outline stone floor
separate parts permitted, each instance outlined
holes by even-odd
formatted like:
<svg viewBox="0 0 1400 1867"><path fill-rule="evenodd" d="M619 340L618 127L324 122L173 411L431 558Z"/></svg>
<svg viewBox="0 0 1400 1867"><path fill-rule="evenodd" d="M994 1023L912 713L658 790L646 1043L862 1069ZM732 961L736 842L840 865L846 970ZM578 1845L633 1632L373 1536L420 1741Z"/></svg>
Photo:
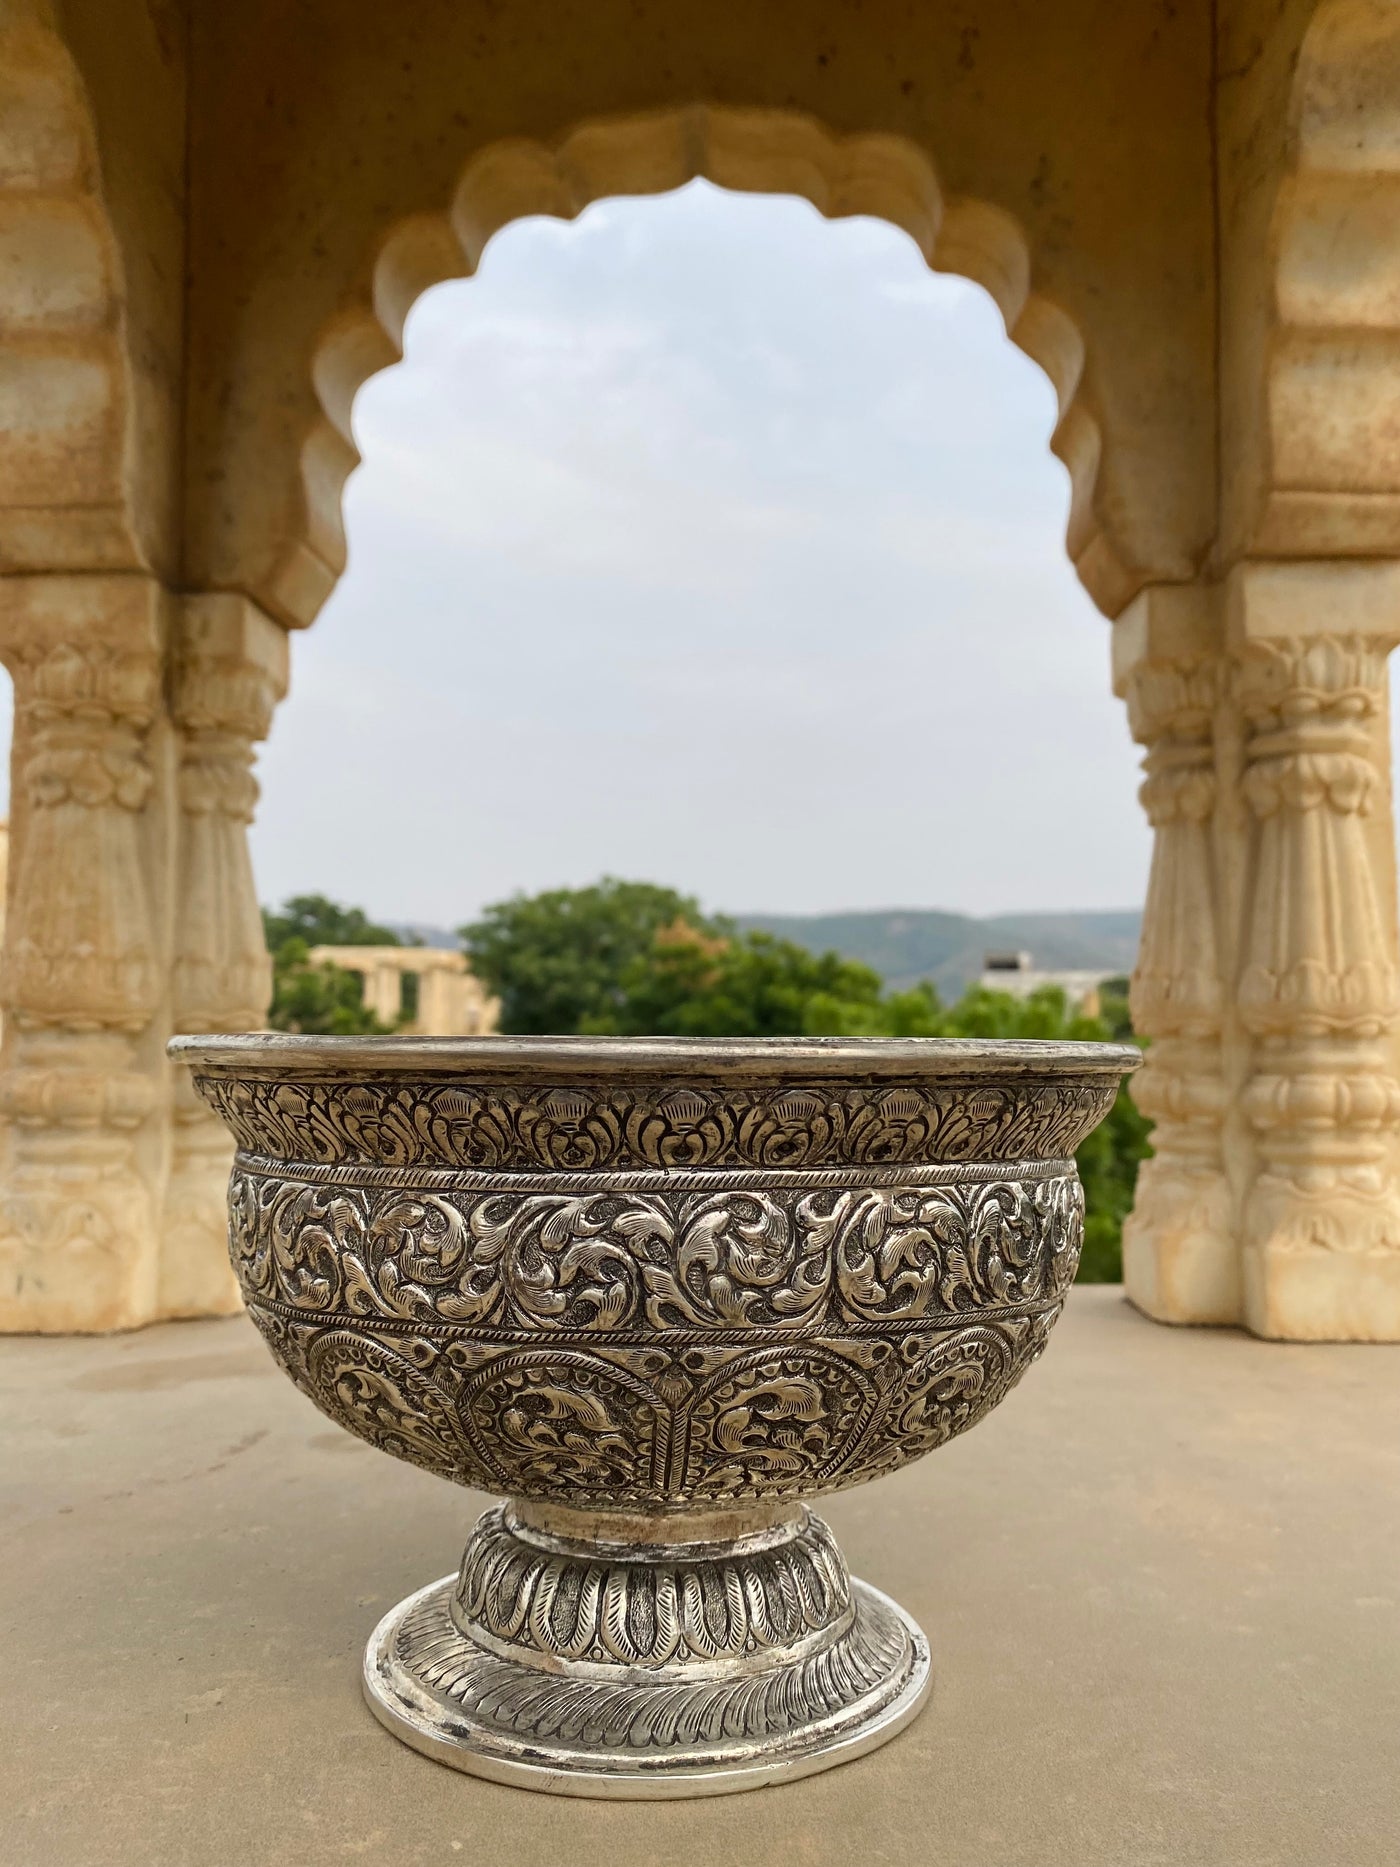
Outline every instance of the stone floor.
<svg viewBox="0 0 1400 1867"><path fill-rule="evenodd" d="M261 1867L265 1863L485 1861L505 1867L834 1867L947 1862L952 1867L1327 1867L1388 1867L1400 1858L1400 1348L1268 1346L1228 1332L1173 1332L1141 1321L1112 1289L1078 1290L1046 1361L991 1420L916 1468L828 1505L854 1568L904 1602L932 1637L937 1678L931 1707L887 1749L816 1779L717 1801L647 1805L566 1801L477 1782L410 1753L375 1725L357 1692L358 1650L374 1621L395 1598L454 1565L475 1500L360 1445L322 1419L282 1378L245 1321L175 1325L105 1341L0 1341L0 1641L0 1857L11 1867Z"/></svg>

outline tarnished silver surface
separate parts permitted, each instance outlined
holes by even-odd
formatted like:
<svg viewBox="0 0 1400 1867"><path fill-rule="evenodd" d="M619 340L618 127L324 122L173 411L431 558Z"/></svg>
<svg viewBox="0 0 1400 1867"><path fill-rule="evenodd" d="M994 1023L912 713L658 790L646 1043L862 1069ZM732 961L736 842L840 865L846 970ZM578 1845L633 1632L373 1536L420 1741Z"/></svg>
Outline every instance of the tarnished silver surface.
<svg viewBox="0 0 1400 1867"><path fill-rule="evenodd" d="M230 1249L251 1313L287 1373L328 1415L369 1442L444 1476L509 1497L473 1530L459 1576L403 1602L373 1635L364 1683L375 1713L413 1745L460 1767L565 1793L714 1794L824 1767L895 1734L928 1692L928 1647L902 1611L848 1575L830 1534L804 1501L895 1469L971 1425L1000 1400L1042 1350L1079 1260L1083 1206L1072 1151L1105 1113L1138 1052L1123 1046L863 1040L338 1039L178 1038L172 1046L239 1142L230 1191Z"/></svg>

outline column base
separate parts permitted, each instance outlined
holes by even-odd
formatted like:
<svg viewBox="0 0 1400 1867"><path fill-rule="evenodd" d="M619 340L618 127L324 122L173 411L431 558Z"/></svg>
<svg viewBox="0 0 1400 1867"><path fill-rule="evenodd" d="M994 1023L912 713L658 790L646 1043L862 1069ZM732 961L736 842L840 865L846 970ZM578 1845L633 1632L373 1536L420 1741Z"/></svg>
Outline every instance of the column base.
<svg viewBox="0 0 1400 1867"><path fill-rule="evenodd" d="M98 1334L142 1327L156 1319L156 1237L145 1185L133 1180L103 1180L38 1192L10 1190L0 1196L0 1334Z"/></svg>
<svg viewBox="0 0 1400 1867"><path fill-rule="evenodd" d="M220 1124L204 1111L191 1109L192 1091L182 1083L175 1110L173 1164L163 1203L158 1301L162 1321L238 1314L244 1307L229 1257L227 1189L234 1148Z"/></svg>
<svg viewBox="0 0 1400 1867"><path fill-rule="evenodd" d="M1150 1159L1142 1164L1134 1208L1123 1228L1124 1291L1133 1305L1154 1320L1181 1325L1233 1325L1241 1321L1242 1297L1238 1246L1231 1227L1229 1191L1223 1176L1215 1173L1190 1174L1169 1170L1165 1162Z"/></svg>
<svg viewBox="0 0 1400 1867"><path fill-rule="evenodd" d="M486 1512L472 1533L460 1572L410 1596L379 1623L366 1651L362 1683L371 1710L396 1736L430 1757L470 1773L554 1794L639 1799L694 1797L738 1792L828 1769L890 1740L919 1712L932 1686L927 1642L912 1620L883 1594L849 1577L829 1530L810 1514L742 1535L688 1543L626 1543L555 1535L506 1507Z"/></svg>
<svg viewBox="0 0 1400 1867"><path fill-rule="evenodd" d="M1298 1342L1400 1342L1400 1251L1388 1248L1369 1251L1335 1251L1318 1246L1273 1250L1245 1249L1245 1325L1255 1336Z"/></svg>
<svg viewBox="0 0 1400 1867"><path fill-rule="evenodd" d="M1400 1189L1385 1184L1363 1187L1336 1182L1308 1187L1266 1172L1256 1184L1249 1203L1243 1264L1245 1327L1260 1337L1290 1341L1400 1342Z"/></svg>

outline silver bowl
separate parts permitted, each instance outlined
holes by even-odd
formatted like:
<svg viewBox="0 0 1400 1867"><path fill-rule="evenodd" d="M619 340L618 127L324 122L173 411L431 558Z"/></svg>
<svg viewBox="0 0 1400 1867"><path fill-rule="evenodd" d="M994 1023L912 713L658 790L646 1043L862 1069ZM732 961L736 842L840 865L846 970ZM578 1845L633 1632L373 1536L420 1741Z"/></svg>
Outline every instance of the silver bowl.
<svg viewBox="0 0 1400 1867"><path fill-rule="evenodd" d="M1107 1112L1137 1050L1098 1044L907 1040L364 1039L259 1035L175 1038L171 1048L238 1142L229 1195L231 1254L251 1314L289 1377L329 1416L370 1443L446 1478L505 1497L474 1526L459 1571L400 1603L372 1634L363 1671L369 1706L400 1738L455 1767L559 1793L676 1796L727 1792L822 1769L887 1740L914 1716L930 1689L928 1642L904 1610L850 1573L810 1500L896 1470L972 1425L1000 1401L1042 1351L1077 1268L1083 1219L1073 1151Z"/></svg>

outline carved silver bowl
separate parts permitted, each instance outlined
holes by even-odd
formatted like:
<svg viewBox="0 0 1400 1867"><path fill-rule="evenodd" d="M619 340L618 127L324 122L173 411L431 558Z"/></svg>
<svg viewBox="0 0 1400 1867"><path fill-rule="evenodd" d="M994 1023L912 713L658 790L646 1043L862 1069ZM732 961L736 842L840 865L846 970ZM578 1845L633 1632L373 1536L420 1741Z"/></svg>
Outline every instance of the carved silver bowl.
<svg viewBox="0 0 1400 1867"><path fill-rule="evenodd" d="M285 1371L324 1412L369 1443L452 1480L505 1496L473 1529L459 1572L400 1603L372 1635L364 1686L374 1713L416 1748L463 1769L560 1793L668 1796L719 1793L824 1768L892 1737L922 1705L930 1679L927 1641L899 1606L855 1579L808 1500L892 1472L977 1422L1040 1355L1075 1273L1083 1228L1073 1150L1105 1114L1137 1050L1112 1045L912 1040L357 1039L261 1035L177 1038L171 1046L239 1146L229 1191L231 1253L251 1314Z"/></svg>

